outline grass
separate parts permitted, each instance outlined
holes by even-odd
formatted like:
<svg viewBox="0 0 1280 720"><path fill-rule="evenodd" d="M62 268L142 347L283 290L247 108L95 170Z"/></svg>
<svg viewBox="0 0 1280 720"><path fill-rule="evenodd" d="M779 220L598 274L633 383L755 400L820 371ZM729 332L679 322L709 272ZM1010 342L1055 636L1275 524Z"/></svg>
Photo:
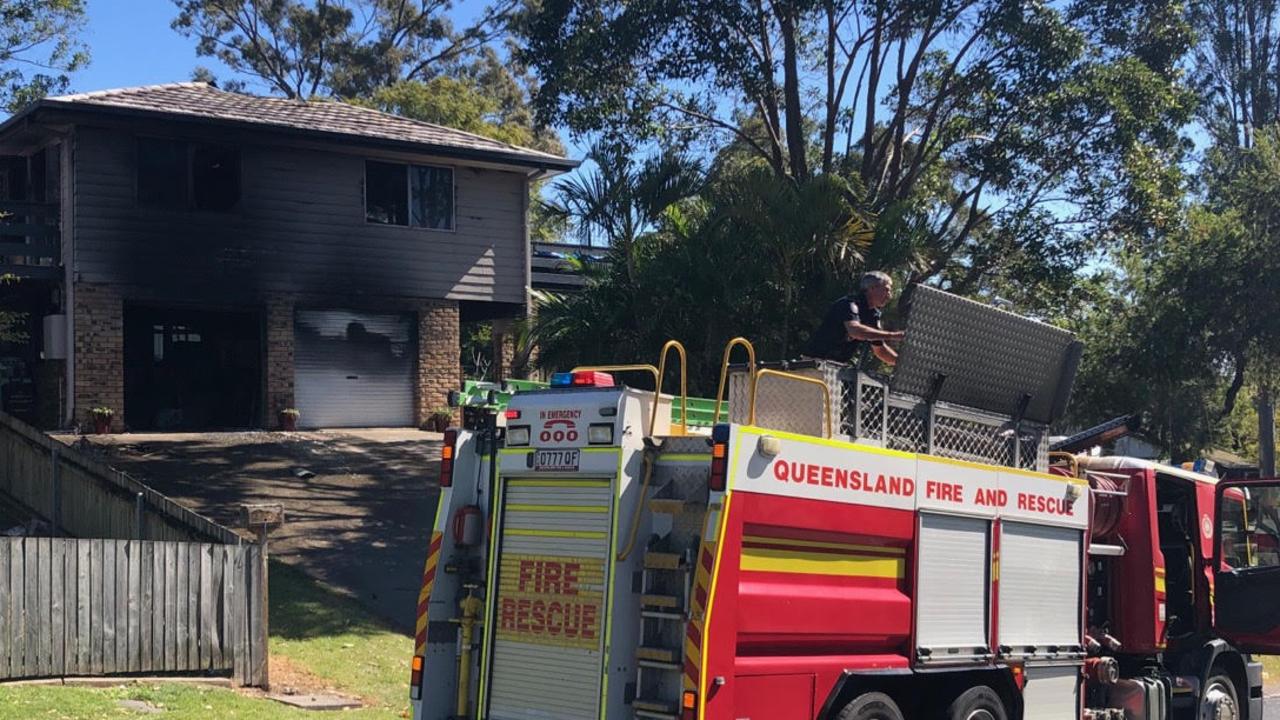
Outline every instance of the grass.
<svg viewBox="0 0 1280 720"><path fill-rule="evenodd" d="M270 643L274 688L294 683L332 687L343 693L360 697L366 706L342 714L355 720L392 720L410 716L408 698L408 662L412 652L412 639L395 633L353 601L322 588L299 571L273 561L270 578ZM53 686L13 686L0 688L0 720L91 720L159 717L168 720L205 720L209 718L234 718L238 720L315 720L317 713L295 709L265 698L225 689L169 684L134 684L102 689ZM120 706L120 700L138 700L163 710L163 714L150 715Z"/></svg>

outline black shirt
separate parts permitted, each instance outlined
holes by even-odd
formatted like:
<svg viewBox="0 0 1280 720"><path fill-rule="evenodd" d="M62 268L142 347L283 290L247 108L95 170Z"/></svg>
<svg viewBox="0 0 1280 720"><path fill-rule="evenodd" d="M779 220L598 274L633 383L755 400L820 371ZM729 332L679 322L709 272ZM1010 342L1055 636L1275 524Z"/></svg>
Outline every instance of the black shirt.
<svg viewBox="0 0 1280 720"><path fill-rule="evenodd" d="M845 296L836 301L829 307L816 331L811 335L805 354L811 357L826 359L845 363L850 362L859 342L849 338L845 322L858 322L869 327L880 329L881 311L870 306L863 294ZM880 345L883 341L871 341L872 345Z"/></svg>

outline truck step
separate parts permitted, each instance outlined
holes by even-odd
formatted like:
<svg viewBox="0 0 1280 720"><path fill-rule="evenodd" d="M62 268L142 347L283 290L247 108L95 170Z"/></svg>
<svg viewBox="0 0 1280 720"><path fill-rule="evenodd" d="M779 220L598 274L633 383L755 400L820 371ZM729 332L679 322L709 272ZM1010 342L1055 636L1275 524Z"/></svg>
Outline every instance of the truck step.
<svg viewBox="0 0 1280 720"><path fill-rule="evenodd" d="M638 698L631 703L638 717L678 720L678 710L675 705L666 702L640 699Z"/></svg>
<svg viewBox="0 0 1280 720"><path fill-rule="evenodd" d="M651 594L645 594L641 596L641 603L643 606L673 609L680 608L682 604L681 598L673 595Z"/></svg>
<svg viewBox="0 0 1280 720"><path fill-rule="evenodd" d="M669 498L652 498L648 501L650 511L656 514L678 515L685 510L686 505L685 500Z"/></svg>
<svg viewBox="0 0 1280 720"><path fill-rule="evenodd" d="M651 551L647 551L644 558L644 568L652 570L678 570L683 569L683 556L678 553L672 553Z"/></svg>
<svg viewBox="0 0 1280 720"><path fill-rule="evenodd" d="M657 712L649 710L644 710L636 707L634 710L635 717L656 720L679 720L679 716L675 714L663 712Z"/></svg>
<svg viewBox="0 0 1280 720"><path fill-rule="evenodd" d="M658 620L678 621L682 622L687 619L683 613L677 612L658 611L652 610L642 610L641 614L643 618Z"/></svg>
<svg viewBox="0 0 1280 720"><path fill-rule="evenodd" d="M649 646L642 646L636 649L636 657L641 660L647 660L664 663L675 664L678 658L677 656L680 651L668 648Z"/></svg>
<svg viewBox="0 0 1280 720"><path fill-rule="evenodd" d="M683 671L683 665L675 663L668 663L650 660L638 660L637 664L641 667L657 669L674 672L679 672Z"/></svg>

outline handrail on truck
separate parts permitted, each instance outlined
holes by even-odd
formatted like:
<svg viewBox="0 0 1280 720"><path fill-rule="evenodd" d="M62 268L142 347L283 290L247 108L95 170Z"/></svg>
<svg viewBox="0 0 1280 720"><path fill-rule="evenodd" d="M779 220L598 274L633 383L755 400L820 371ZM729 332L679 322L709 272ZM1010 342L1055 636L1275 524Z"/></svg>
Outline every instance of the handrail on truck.
<svg viewBox="0 0 1280 720"><path fill-rule="evenodd" d="M831 408L829 387L823 381L793 373L765 368L756 372L752 378L751 386L748 424L754 426L756 422L756 387L760 378L766 376L772 376L796 381L809 384L816 385L821 389L823 398L823 426L825 438L831 438Z"/></svg>
<svg viewBox="0 0 1280 720"><path fill-rule="evenodd" d="M654 377L654 402L646 437L653 437L662 389L662 383L665 373L667 358L671 349L676 350L680 360L680 401L681 421L678 426L678 432L673 425L672 435L686 435L688 422L687 379L687 355L684 347L679 341L669 340L663 346L658 367L648 364L581 366L573 368L573 372L587 371L608 372L627 372L634 371L647 372Z"/></svg>
<svg viewBox="0 0 1280 720"><path fill-rule="evenodd" d="M735 346L740 346L745 348L748 354L748 359L749 407L754 407L755 397L755 391L754 378L756 370L756 355L752 343L744 337L735 337L728 342L724 351L718 388L715 398L715 410L712 425L718 425L725 391L731 352Z"/></svg>

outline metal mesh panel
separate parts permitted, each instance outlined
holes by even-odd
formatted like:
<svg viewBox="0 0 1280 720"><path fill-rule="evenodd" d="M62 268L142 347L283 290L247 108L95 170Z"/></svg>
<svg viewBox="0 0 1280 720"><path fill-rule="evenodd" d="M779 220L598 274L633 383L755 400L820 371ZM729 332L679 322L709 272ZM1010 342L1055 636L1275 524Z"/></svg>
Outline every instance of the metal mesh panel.
<svg viewBox="0 0 1280 720"><path fill-rule="evenodd" d="M846 430L842 427L844 433L856 439L874 441L883 443L885 439L885 419L887 391L884 385L859 374L850 382L846 382L843 387L845 395L856 394L856 405L852 410L856 418L856 426ZM846 412L850 406L846 405Z"/></svg>
<svg viewBox="0 0 1280 720"><path fill-rule="evenodd" d="M917 413L914 403L905 404L891 401L887 408L887 435L885 441L886 447L911 452L928 452L927 425L923 416Z"/></svg>
<svg viewBox="0 0 1280 720"><path fill-rule="evenodd" d="M1013 429L1004 423L993 423L970 417L963 417L935 412L933 455L1001 465L1011 465L1011 454L1013 446Z"/></svg>
<svg viewBox="0 0 1280 720"><path fill-rule="evenodd" d="M823 392L816 386L791 379L766 374L758 378L756 392L756 422L758 426L784 431L822 437L825 433L824 417L831 417L831 408L824 404ZM792 370L796 374L822 379L822 369Z"/></svg>

